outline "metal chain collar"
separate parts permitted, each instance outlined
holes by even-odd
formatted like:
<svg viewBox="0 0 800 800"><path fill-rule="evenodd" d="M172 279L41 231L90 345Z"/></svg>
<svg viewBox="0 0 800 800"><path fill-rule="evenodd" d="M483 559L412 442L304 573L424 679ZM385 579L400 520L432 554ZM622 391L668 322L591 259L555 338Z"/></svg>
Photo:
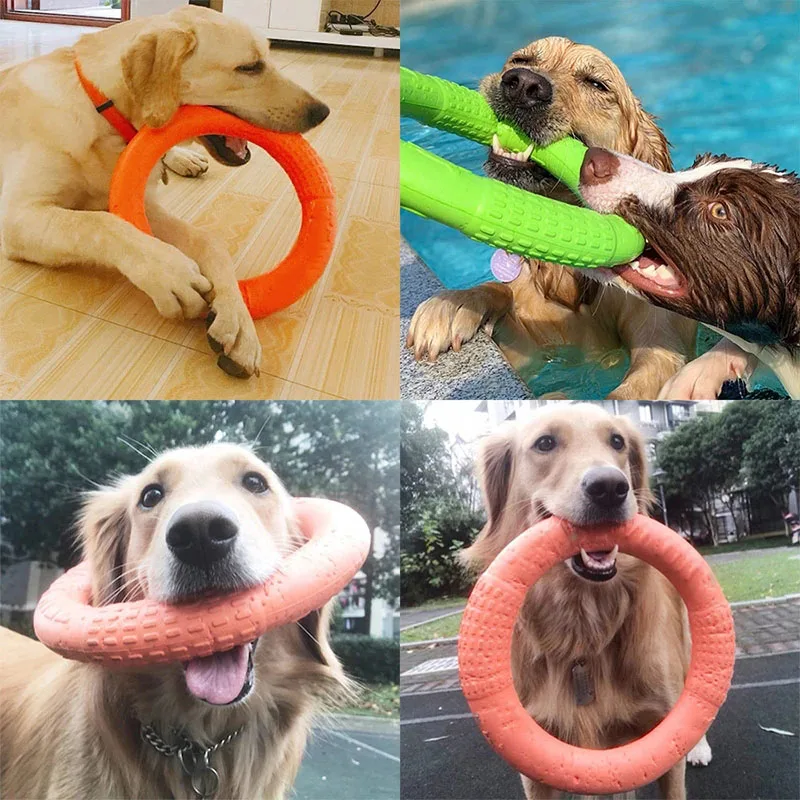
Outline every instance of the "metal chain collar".
<svg viewBox="0 0 800 800"><path fill-rule="evenodd" d="M210 800L215 797L220 785L219 774L210 764L211 755L242 733L243 725L209 747L205 747L191 740L182 730L172 729L173 736L178 740L178 744L170 745L158 735L152 725L142 723L140 728L142 740L148 744L165 757L177 756L181 767L190 780L191 787L197 800Z"/></svg>

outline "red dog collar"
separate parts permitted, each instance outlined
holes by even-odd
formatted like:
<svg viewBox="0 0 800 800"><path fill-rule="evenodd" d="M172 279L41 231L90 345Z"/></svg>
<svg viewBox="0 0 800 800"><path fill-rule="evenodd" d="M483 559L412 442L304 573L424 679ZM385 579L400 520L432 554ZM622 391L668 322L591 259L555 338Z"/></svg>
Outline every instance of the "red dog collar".
<svg viewBox="0 0 800 800"><path fill-rule="evenodd" d="M131 141L138 131L114 105L113 101L106 97L84 74L77 59L74 63L79 80L83 88L93 103L97 112L103 116L117 131L127 143Z"/></svg>

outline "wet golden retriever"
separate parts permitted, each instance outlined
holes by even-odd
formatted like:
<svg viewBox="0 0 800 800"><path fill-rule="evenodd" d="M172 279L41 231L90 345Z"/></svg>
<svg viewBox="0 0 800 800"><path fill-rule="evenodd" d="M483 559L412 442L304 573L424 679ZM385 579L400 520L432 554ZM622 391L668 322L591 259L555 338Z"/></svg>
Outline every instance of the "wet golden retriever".
<svg viewBox="0 0 800 800"><path fill-rule="evenodd" d="M552 569L530 590L522 608L512 644L512 669L519 698L534 719L553 735L578 747L606 749L640 737L663 719L679 697L688 667L690 648L687 612L676 590L656 569L625 553L584 551ZM641 435L625 417L615 417L595 405L556 403L539 410L530 421L508 425L486 440L477 459L488 520L474 543L460 554L463 563L476 572L482 572L510 541L540 519L554 515L584 526L620 522L646 511L650 500L646 456ZM686 798L684 759L659 779L661 794L670 800ZM560 798L557 790L522 777L527 799ZM711 753L705 736L688 755L690 763L709 764Z"/></svg>
<svg viewBox="0 0 800 800"><path fill-rule="evenodd" d="M0 792L4 798L48 798L67 800L118 798L194 798L194 792L176 754L166 756L143 738L143 731L168 744L177 744L183 735L204 750L239 730L239 734L210 754L210 766L219 773L218 797L277 800L288 793L298 769L314 711L346 684L340 667L328 644L328 614L324 608L295 623L268 632L252 643L206 658L123 673L61 658L37 642L0 628L3 655L0 720ZM280 568L281 559L300 543L288 495L275 474L246 448L225 444L166 452L143 471L89 497L80 522L80 538L92 568L93 596L101 603L146 597L175 603L205 592L229 591L257 584Z"/></svg>
<svg viewBox="0 0 800 800"><path fill-rule="evenodd" d="M576 344L591 360L622 346L631 354L630 368L611 398L655 399L664 383L694 356L696 323L643 302L613 288L601 289L577 270L533 260L523 262L521 274L510 283L486 283L472 289L442 292L419 306L412 319L407 342L418 358L432 358L449 349L459 350L481 327L494 334L511 364L521 368L539 348ZM672 168L668 142L651 115L644 110L614 63L597 49L557 36L536 41L511 54L501 72L487 76L479 88L499 118L514 122L538 145L545 145L570 135L590 146L599 146L631 155L664 171ZM485 169L489 176L531 192L576 204L576 197L533 162L517 160L496 145L490 150Z"/></svg>
<svg viewBox="0 0 800 800"><path fill-rule="evenodd" d="M277 71L269 60L268 43L235 19L191 5L160 16L129 21L82 37L74 47L63 48L0 72L0 107L4 111L0 132L0 236L5 256L50 267L83 264L115 268L150 297L160 313L167 317L199 317L210 309L208 334L222 368L239 377L258 373L262 351L255 327L238 289L233 264L225 243L169 214L155 199L159 170L153 172L146 197L147 214L155 236L151 237L107 212L110 177L125 140L95 108L78 79L76 60L85 75L135 127L163 127L182 104L214 105L261 127L286 132L304 132L325 120L329 108ZM245 141L229 137L207 136L201 139L211 155L223 164L238 166L250 158Z"/></svg>

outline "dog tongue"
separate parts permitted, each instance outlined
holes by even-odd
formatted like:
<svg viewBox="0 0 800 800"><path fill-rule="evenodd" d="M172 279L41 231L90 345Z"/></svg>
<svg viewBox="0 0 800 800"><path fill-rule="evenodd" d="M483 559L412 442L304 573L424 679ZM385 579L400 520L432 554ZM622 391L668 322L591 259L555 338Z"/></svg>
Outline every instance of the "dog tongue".
<svg viewBox="0 0 800 800"><path fill-rule="evenodd" d="M246 158L247 154L247 145L246 140L236 137L225 137L225 146L230 150L238 157L242 159Z"/></svg>
<svg viewBox="0 0 800 800"><path fill-rule="evenodd" d="M213 704L226 704L232 702L240 693L245 683L248 666L248 646L242 645L229 651L191 660L184 665L187 687L194 696Z"/></svg>

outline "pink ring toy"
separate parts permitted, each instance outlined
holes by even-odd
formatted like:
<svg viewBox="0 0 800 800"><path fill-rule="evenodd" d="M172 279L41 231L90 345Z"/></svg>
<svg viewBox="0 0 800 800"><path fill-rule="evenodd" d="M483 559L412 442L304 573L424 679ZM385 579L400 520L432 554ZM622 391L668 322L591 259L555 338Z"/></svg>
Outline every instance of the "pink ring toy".
<svg viewBox="0 0 800 800"><path fill-rule="evenodd" d="M318 499L294 499L294 508L300 528L309 541L285 559L279 572L262 585L236 593L179 605L167 605L145 600L91 607L90 566L84 561L56 580L40 599L34 614L34 629L41 642L64 657L101 664L106 667L128 667L188 660L228 650L251 641L270 629L298 620L323 605L345 587L363 564L369 552L370 536L366 523L354 510L337 502Z"/></svg>
<svg viewBox="0 0 800 800"><path fill-rule="evenodd" d="M596 529L579 529L555 517L538 523L508 544L478 581L472 593L461 624L458 651L461 685L470 707L490 745L520 773L563 791L601 795L628 791L644 785L664 774L702 738L726 697L733 670L735 645L732 615L727 602L709 567L693 547L664 525L640 514L627 524ZM553 566L579 552L580 546L588 550L611 550L616 543L621 551L636 556L660 570L678 590L688 609L692 643L691 662L682 694L675 706L658 726L636 741L608 750L583 749L563 742L544 731L523 708L513 684L510 661L512 633L527 590Z"/></svg>

